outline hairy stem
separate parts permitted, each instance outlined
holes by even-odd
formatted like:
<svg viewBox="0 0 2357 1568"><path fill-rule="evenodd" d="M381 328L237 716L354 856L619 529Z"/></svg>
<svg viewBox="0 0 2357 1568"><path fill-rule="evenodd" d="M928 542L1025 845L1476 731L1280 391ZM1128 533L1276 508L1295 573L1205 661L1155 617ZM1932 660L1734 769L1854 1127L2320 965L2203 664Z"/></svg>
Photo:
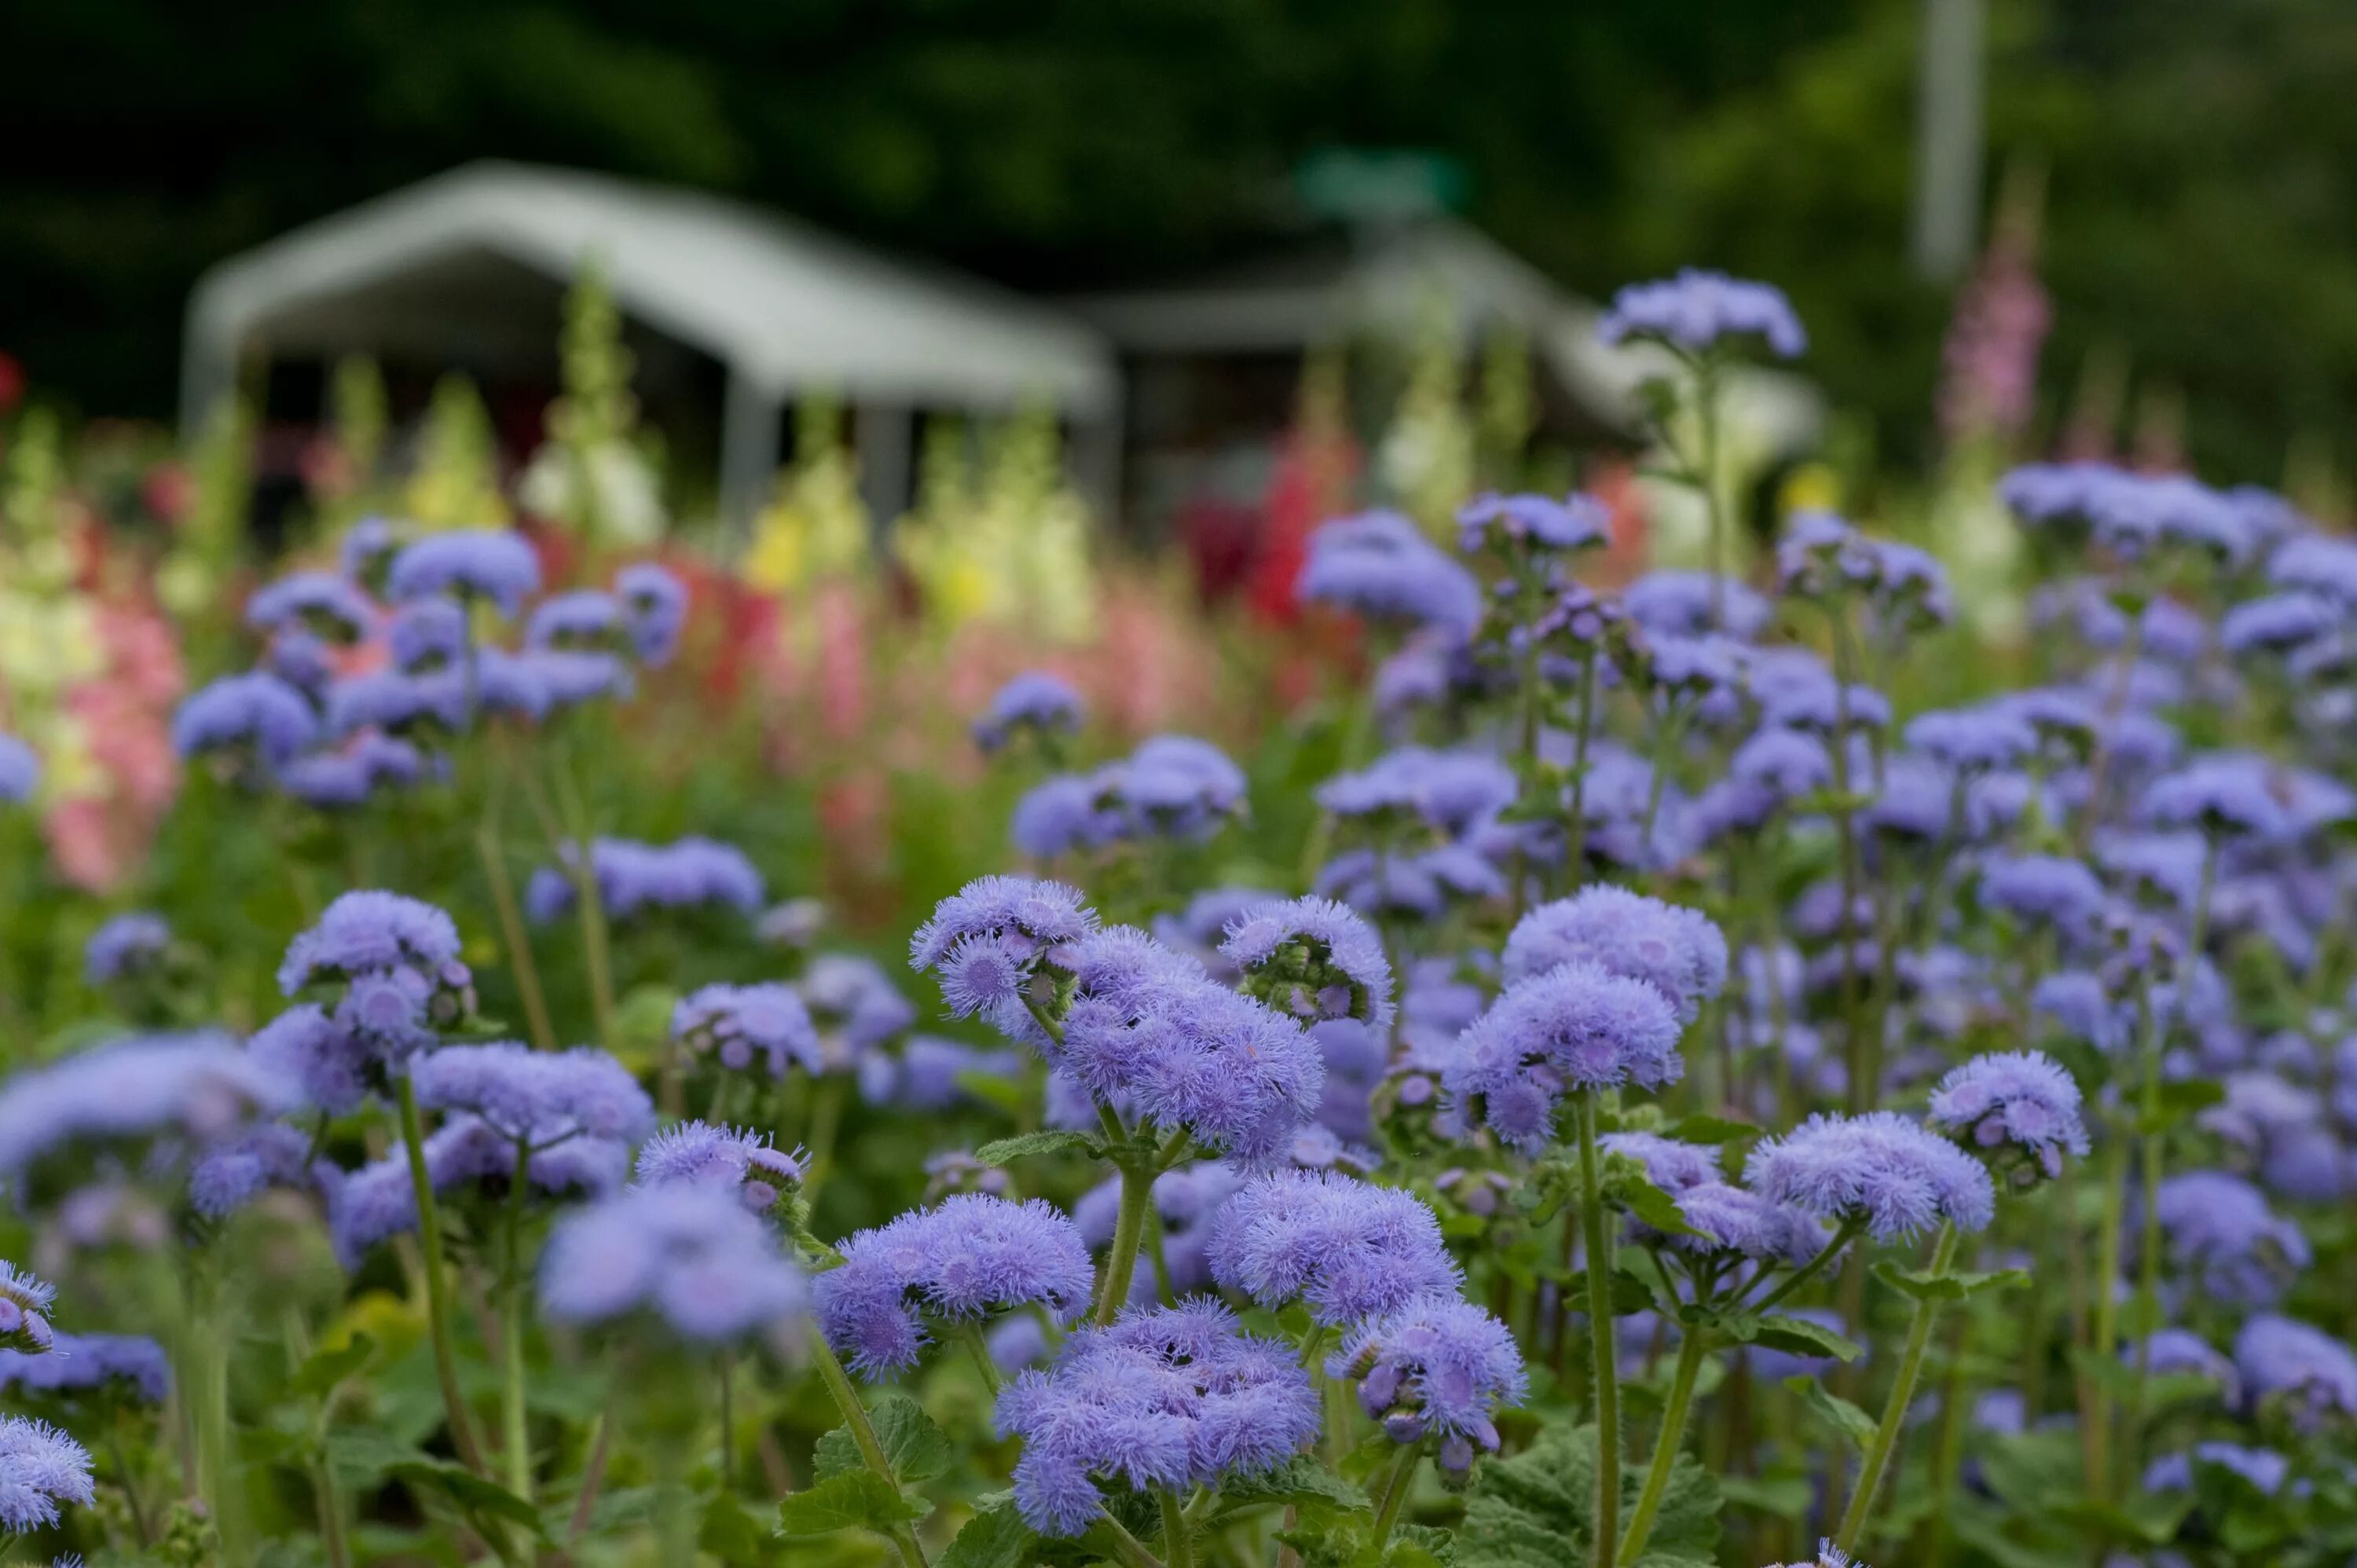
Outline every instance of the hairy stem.
<svg viewBox="0 0 2357 1568"><path fill-rule="evenodd" d="M1597 1568L1614 1568L1619 1531L1620 1444L1612 1290L1613 1255L1608 1240L1604 1205L1598 1179L1596 1090L1584 1089L1576 1097L1578 1155L1582 1184L1581 1203L1591 1339L1594 1395L1598 1437L1598 1483L1594 1561Z"/></svg>
<svg viewBox="0 0 2357 1568"><path fill-rule="evenodd" d="M810 1333L814 1362L846 1425L867 1468L897 1489L899 1484L854 1385L823 1334L813 1322ZM888 1535L908 1568L929 1568L922 1547L908 1526L904 1524L894 1526Z"/></svg>
<svg viewBox="0 0 2357 1568"><path fill-rule="evenodd" d="M1133 1162L1122 1165L1120 1171L1120 1199L1115 1227L1092 1319L1099 1326L1111 1324L1127 1302L1136 1260L1151 1205L1153 1173Z"/></svg>
<svg viewBox="0 0 2357 1568"><path fill-rule="evenodd" d="M1699 1326L1688 1326L1684 1335L1652 1462L1620 1552L1620 1563L1631 1565L1642 1555L1681 1449L1695 1382L1707 1349L1709 1337Z"/></svg>
<svg viewBox="0 0 2357 1568"><path fill-rule="evenodd" d="M1885 1478L1918 1383L1940 1305L1937 1295L1928 1293L1917 1301L1900 1365L1879 1423L1867 1452L1855 1490L1835 1536L1835 1543L1856 1552L1863 1549L1864 1530L1874 1502ZM1953 1224L1943 1224L1929 1272L1934 1279L1944 1278L1952 1267L1959 1239Z"/></svg>
<svg viewBox="0 0 2357 1568"><path fill-rule="evenodd" d="M1403 1446L1392 1466L1379 1500L1373 1546L1374 1554L1379 1561L1405 1502L1411 1490L1414 1476L1426 1445L1425 1439Z"/></svg>
<svg viewBox="0 0 2357 1568"><path fill-rule="evenodd" d="M470 1423L457 1377L450 1298L445 1269L440 1217L425 1161L424 1134L412 1079L405 1071L395 1076L396 1101L418 1221L422 1273L425 1285L433 1357L454 1446L468 1468L482 1478L489 1479Z"/></svg>

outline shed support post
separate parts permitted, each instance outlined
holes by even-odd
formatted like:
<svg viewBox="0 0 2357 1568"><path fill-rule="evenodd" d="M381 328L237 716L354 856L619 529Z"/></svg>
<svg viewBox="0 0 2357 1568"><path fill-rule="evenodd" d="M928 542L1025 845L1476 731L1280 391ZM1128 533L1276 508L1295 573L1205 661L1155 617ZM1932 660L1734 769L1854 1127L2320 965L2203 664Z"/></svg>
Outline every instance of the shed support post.
<svg viewBox="0 0 2357 1568"><path fill-rule="evenodd" d="M874 540L881 547L892 525L911 503L915 414L909 407L896 403L860 403L854 412L853 442L858 464L861 498L869 514Z"/></svg>
<svg viewBox="0 0 2357 1568"><path fill-rule="evenodd" d="M728 372L724 397L722 445L719 477L720 513L725 539L739 546L749 538L752 522L769 499L780 461L782 400L779 393L733 367Z"/></svg>

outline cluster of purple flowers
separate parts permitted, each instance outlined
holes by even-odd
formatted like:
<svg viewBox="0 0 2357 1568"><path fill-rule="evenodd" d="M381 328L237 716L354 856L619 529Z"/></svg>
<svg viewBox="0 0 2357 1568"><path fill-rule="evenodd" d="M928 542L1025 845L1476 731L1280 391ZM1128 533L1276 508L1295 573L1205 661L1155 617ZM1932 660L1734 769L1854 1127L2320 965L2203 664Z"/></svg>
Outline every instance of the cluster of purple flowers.
<svg viewBox="0 0 2357 1568"><path fill-rule="evenodd" d="M1326 522L1312 534L1295 593L1305 603L1322 604L1402 628L1427 628L1458 643L1469 639L1481 620L1485 597L1478 581L1463 564L1425 537L1413 521L1397 512L1374 511Z"/></svg>
<svg viewBox="0 0 2357 1568"><path fill-rule="evenodd" d="M735 1195L712 1183L690 1179L625 1190L561 1219L542 1256L539 1281L541 1310L554 1322L587 1326L642 1317L690 1345L718 1346L770 1333L808 1311L811 1292L800 1271L782 1254L770 1228Z"/></svg>
<svg viewBox="0 0 2357 1568"><path fill-rule="evenodd" d="M1246 810L1246 779L1235 764L1213 744L1189 736L1167 735L1147 738L1127 757L1105 765L1088 774L1058 774L1035 786L1019 802L1009 823L1012 841L1021 853L1040 859L1100 849L1119 843L1160 839L1188 841L1204 839Z"/></svg>
<svg viewBox="0 0 2357 1568"><path fill-rule="evenodd" d="M1215 1281L1274 1309L1299 1299L1320 1324L1347 1326L1397 1310L1426 1295L1455 1296L1460 1284L1460 1273L1443 1245L1437 1219L1421 1200L1405 1191L1374 1186L1332 1171L1289 1170L1255 1177L1226 1202L1215 1222L1208 1257Z"/></svg>
<svg viewBox="0 0 2357 1568"><path fill-rule="evenodd" d="M277 972L281 991L291 999L310 992L318 994L328 1020L341 1036L359 1044L378 1063L398 1065L470 1015L475 1005L472 975L462 961L457 927L447 912L388 891L356 891L341 895L326 908L317 923L294 939Z"/></svg>
<svg viewBox="0 0 2357 1568"><path fill-rule="evenodd" d="M775 982L750 985L713 984L697 990L677 1003L672 1019L672 1036L699 1057L709 1056L726 1070L741 1072L759 1067L770 1079L783 1079L791 1065L814 1075L826 1069L826 1057L806 1004L792 987Z"/></svg>
<svg viewBox="0 0 2357 1568"><path fill-rule="evenodd" d="M986 713L972 725L975 744L986 754L1005 749L1018 734L1028 733L1042 738L1076 732L1084 721L1086 709L1078 693L1061 678L1045 671L1025 671L1006 682L994 696Z"/></svg>
<svg viewBox="0 0 2357 1568"><path fill-rule="evenodd" d="M889 1375L912 1369L930 1337L928 1319L977 1329L992 1317L1035 1303L1060 1321L1069 1321L1087 1302L1095 1277L1086 1247L1073 1221L1044 1201L1017 1203L981 1194L959 1194L931 1209L910 1211L877 1230L861 1231L841 1243L842 1266L817 1276L816 1294L821 1326L845 1361L866 1376Z"/></svg>
<svg viewBox="0 0 2357 1568"><path fill-rule="evenodd" d="M733 909L750 915L760 911L766 897L764 879L744 854L733 846L704 836L688 836L664 845L603 838L592 842L588 857L589 873L604 912L610 919L628 920L659 910ZM578 850L569 845L563 850L568 867L543 866L533 871L524 892L525 911L534 922L553 921L573 907L577 893L571 867L577 865Z"/></svg>

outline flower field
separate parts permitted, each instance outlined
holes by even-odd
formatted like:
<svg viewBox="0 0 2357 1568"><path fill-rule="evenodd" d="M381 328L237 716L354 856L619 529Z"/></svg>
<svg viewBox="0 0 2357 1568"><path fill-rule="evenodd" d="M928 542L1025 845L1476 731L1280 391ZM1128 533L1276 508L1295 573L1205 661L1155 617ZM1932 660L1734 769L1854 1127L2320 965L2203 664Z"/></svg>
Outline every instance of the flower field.
<svg viewBox="0 0 2357 1568"><path fill-rule="evenodd" d="M0 1560L133 1564L897 1564L899 1568L2219 1568L2357 1560L2357 1015L2350 726L2357 713L2357 547L2269 493L2087 460L2016 466L1994 485L2020 573L1987 603L1964 562L1824 509L1787 506L1760 553L1720 420L1731 376L1805 352L1805 329L1774 287L1695 272L1622 291L1599 330L1656 349L1653 473L1696 519L1699 566L1628 569L1624 516L1595 494L1482 493L1320 521L1259 622L1206 611L1147 571L1092 567L1037 441L1010 443L984 550L945 512L902 561L928 600L999 607L953 625L909 616L862 573L842 474L806 460L740 568L572 530L364 506L347 476L294 558L253 570L218 477L197 472L165 549L134 570L29 421L12 433L0 597Z"/></svg>

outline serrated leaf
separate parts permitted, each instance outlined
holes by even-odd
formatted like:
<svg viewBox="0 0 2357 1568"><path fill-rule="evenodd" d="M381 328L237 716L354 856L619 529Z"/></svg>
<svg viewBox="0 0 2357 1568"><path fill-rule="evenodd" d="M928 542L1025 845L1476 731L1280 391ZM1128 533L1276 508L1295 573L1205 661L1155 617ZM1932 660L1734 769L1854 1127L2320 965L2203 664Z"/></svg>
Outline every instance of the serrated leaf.
<svg viewBox="0 0 2357 1568"><path fill-rule="evenodd" d="M376 1350L375 1341L365 1334L355 1334L343 1345L333 1349L319 1348L307 1358L288 1380L287 1392L295 1396L314 1397L325 1395L364 1365Z"/></svg>
<svg viewBox="0 0 2357 1568"><path fill-rule="evenodd" d="M322 1440L321 1452L334 1478L348 1491L364 1490L379 1485L401 1465L428 1457L414 1444L400 1441L376 1427L345 1427L328 1432Z"/></svg>
<svg viewBox="0 0 2357 1568"><path fill-rule="evenodd" d="M1220 1496L1222 1509L1270 1503L1294 1506L1308 1503L1322 1503L1347 1511L1369 1510L1372 1504L1363 1489L1339 1476L1307 1455L1297 1455L1278 1469L1261 1475L1235 1478L1221 1485Z"/></svg>
<svg viewBox="0 0 2357 1568"><path fill-rule="evenodd" d="M847 1529L861 1529L881 1533L924 1518L930 1507L906 1497L899 1488L869 1470L860 1469L833 1475L802 1492L788 1497L779 1505L779 1529L789 1536L816 1536Z"/></svg>
<svg viewBox="0 0 2357 1568"><path fill-rule="evenodd" d="M1872 1442L1877 1431L1877 1423L1857 1406L1825 1391L1815 1380L1803 1375L1783 1379L1783 1386L1797 1395L1811 1411L1861 1450Z"/></svg>
<svg viewBox="0 0 2357 1568"><path fill-rule="evenodd" d="M1085 1133L1071 1130L1052 1130L1022 1134L985 1144L975 1153L975 1159L987 1165L1004 1165L1020 1158L1077 1153L1101 1158L1103 1150L1100 1141Z"/></svg>
<svg viewBox="0 0 2357 1568"><path fill-rule="evenodd" d="M922 1482L947 1473L955 1456L950 1441L912 1397L891 1393L877 1401L869 1412L869 1421L888 1461L901 1483ZM865 1469L865 1460L847 1424L823 1434L815 1450L815 1474L820 1480Z"/></svg>
<svg viewBox="0 0 2357 1568"><path fill-rule="evenodd" d="M729 1564L763 1563L770 1557L773 1534L733 1494L723 1493L713 1498L706 1506L698 1531L698 1547Z"/></svg>
<svg viewBox="0 0 2357 1568"><path fill-rule="evenodd" d="M1002 1500L995 1506L985 1508L965 1523L938 1561L937 1568L1020 1568L1039 1539L1009 1500Z"/></svg>
<svg viewBox="0 0 2357 1568"><path fill-rule="evenodd" d="M1511 1456L1483 1460L1467 1491L1465 1518L1457 1533L1455 1568L1557 1568L1592 1559L1597 1443L1595 1427L1555 1422L1543 1427L1530 1447ZM1683 1453L1677 1459L1641 1563L1658 1568L1685 1563L1709 1564L1716 1555L1722 1496L1714 1477ZM1644 1481L1642 1466L1622 1466L1624 1520Z"/></svg>
<svg viewBox="0 0 2357 1568"><path fill-rule="evenodd" d="M2028 1273L2018 1268L1987 1273L1936 1274L1925 1270L1902 1270L1886 1262L1874 1265L1874 1274L1885 1283L1918 1301L1960 1302L1988 1292L2022 1288L2029 1283Z"/></svg>
<svg viewBox="0 0 2357 1568"><path fill-rule="evenodd" d="M1792 1354L1817 1357L1831 1357L1845 1362L1855 1361L1863 1352L1862 1348L1838 1332L1808 1319L1772 1314L1759 1320L1753 1337L1753 1343Z"/></svg>

